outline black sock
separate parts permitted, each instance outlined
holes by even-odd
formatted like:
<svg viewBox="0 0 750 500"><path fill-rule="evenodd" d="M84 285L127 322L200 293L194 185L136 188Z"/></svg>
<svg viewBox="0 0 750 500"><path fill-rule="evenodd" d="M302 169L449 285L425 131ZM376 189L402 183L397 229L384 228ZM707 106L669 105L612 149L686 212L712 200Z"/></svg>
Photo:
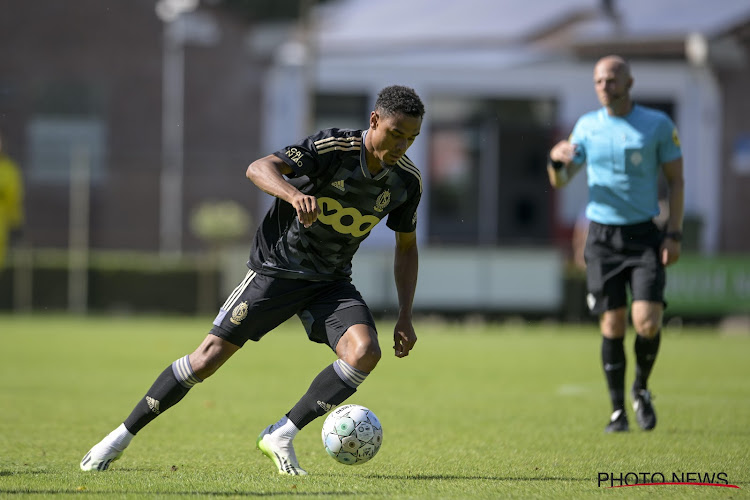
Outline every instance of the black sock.
<svg viewBox="0 0 750 500"><path fill-rule="evenodd" d="M172 365L169 365L157 378L147 393L137 404L128 417L124 422L125 427L134 435L159 415L177 403L186 395L189 389L177 380L173 371Z"/></svg>
<svg viewBox="0 0 750 500"><path fill-rule="evenodd" d="M647 381L652 370L659 349L661 336L659 330L653 338L648 338L638 334L635 341L636 367L636 375L633 387L636 391L647 388Z"/></svg>
<svg viewBox="0 0 750 500"><path fill-rule="evenodd" d="M321 371L313 381L307 391L286 415L299 430L316 418L323 415L335 406L341 403L356 392L356 388L350 386L337 374L333 364Z"/></svg>
<svg viewBox="0 0 750 500"><path fill-rule="evenodd" d="M602 363L610 395L613 411L624 410L624 387L626 360L623 342L624 338L614 339L602 336L602 342L601 353Z"/></svg>

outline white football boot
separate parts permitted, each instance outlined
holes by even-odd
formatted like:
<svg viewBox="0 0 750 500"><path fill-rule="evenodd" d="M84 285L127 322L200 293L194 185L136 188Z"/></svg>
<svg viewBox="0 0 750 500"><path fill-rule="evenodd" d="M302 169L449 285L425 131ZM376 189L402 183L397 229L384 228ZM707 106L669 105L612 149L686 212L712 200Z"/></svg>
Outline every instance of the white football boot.
<svg viewBox="0 0 750 500"><path fill-rule="evenodd" d="M278 424L273 424L264 429L260 434L256 442L256 447L265 455L272 460L278 469L279 474L286 475L307 475L306 471L300 467L293 447L292 440L275 435L274 431L278 429Z"/></svg>
<svg viewBox="0 0 750 500"><path fill-rule="evenodd" d="M110 433L101 441L94 446L82 459L80 465L81 470L86 471L104 471L108 469L111 463L119 459L130 442L133 436L127 430L123 424Z"/></svg>

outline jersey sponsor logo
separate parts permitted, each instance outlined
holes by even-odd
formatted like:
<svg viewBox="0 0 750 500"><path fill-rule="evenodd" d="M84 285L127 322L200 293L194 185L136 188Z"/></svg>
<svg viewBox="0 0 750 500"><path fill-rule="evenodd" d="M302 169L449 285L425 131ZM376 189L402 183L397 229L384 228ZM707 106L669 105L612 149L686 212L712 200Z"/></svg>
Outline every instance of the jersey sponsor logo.
<svg viewBox="0 0 750 500"><path fill-rule="evenodd" d="M146 400L147 404L151 411L157 415L161 413L160 412L159 406L160 402L149 396L146 396Z"/></svg>
<svg viewBox="0 0 750 500"><path fill-rule="evenodd" d="M323 197L318 200L321 208L321 212L318 217L318 220L325 224L330 226L336 231L342 234L347 234L357 237L363 236L370 232L374 226L378 224L380 220L378 217L371 215L364 215L355 208L351 207L344 208L339 202L331 198Z"/></svg>
<svg viewBox="0 0 750 500"><path fill-rule="evenodd" d="M672 138L673 142L676 146L680 147L680 142L678 134L676 127L674 127L672 133Z"/></svg>
<svg viewBox="0 0 750 500"><path fill-rule="evenodd" d="M303 165L302 158L303 152L293 147L291 147L286 150L286 155L299 166L302 167Z"/></svg>
<svg viewBox="0 0 750 500"><path fill-rule="evenodd" d="M230 320L233 324L238 325L246 318L248 311L248 305L247 301L244 301L238 305L233 309L232 314Z"/></svg>
<svg viewBox="0 0 750 500"><path fill-rule="evenodd" d="M377 212L382 212L385 207L390 203L391 194L389 190L385 190L377 197L376 204L373 209Z"/></svg>
<svg viewBox="0 0 750 500"><path fill-rule="evenodd" d="M344 180L339 180L331 183L331 186L343 192L345 191L345 185Z"/></svg>

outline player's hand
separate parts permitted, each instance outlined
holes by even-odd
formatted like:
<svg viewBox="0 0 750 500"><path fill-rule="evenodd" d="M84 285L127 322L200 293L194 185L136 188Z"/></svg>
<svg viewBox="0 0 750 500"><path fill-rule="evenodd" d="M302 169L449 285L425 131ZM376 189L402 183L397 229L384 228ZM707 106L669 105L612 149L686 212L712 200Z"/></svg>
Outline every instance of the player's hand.
<svg viewBox="0 0 750 500"><path fill-rule="evenodd" d="M660 252L662 264L665 266L668 266L677 262L680 256L681 252L681 243L669 238L665 238L661 246Z"/></svg>
<svg viewBox="0 0 750 500"><path fill-rule="evenodd" d="M394 329L394 349L396 357L401 358L407 356L417 340L417 337L412 324L411 320L399 318Z"/></svg>
<svg viewBox="0 0 750 500"><path fill-rule="evenodd" d="M299 195L295 196L292 201L292 206L295 208L299 222L306 228L311 226L317 219L320 209L317 200L314 196L306 195L300 192Z"/></svg>
<svg viewBox="0 0 750 500"><path fill-rule="evenodd" d="M567 164L571 162L574 158L576 150L576 146L565 139L557 143L550 151L549 155L551 160L560 162Z"/></svg>

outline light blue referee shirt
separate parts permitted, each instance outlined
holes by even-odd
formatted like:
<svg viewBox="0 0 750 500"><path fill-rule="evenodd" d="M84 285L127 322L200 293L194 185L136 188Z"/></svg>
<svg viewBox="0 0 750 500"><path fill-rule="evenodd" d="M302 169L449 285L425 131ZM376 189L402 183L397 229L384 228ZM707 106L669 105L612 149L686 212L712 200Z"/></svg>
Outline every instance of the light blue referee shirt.
<svg viewBox="0 0 750 500"><path fill-rule="evenodd" d="M662 112L635 104L627 116L610 116L605 108L590 112L579 118L569 139L577 148L573 162L579 165L586 161L589 192L589 201L585 211L589 220L608 225L621 225L641 223L649 220L659 213L658 200L658 177L662 164L679 159L682 155L676 127L669 117Z"/></svg>

